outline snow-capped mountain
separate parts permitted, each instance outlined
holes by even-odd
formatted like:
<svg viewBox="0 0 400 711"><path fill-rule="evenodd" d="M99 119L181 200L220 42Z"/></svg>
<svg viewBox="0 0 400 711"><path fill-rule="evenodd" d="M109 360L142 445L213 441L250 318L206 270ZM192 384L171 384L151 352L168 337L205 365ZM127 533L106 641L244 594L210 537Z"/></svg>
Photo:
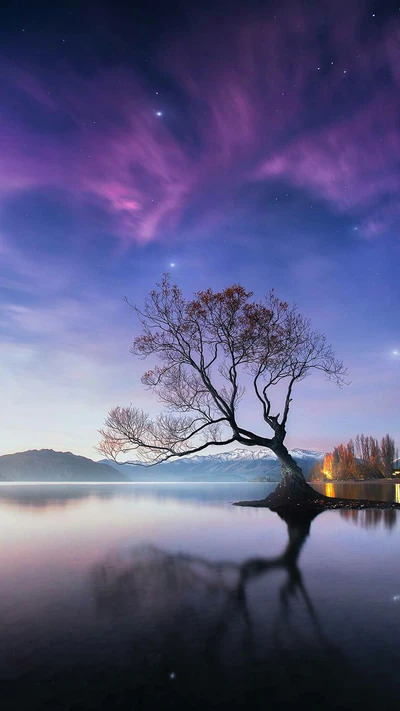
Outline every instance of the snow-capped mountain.
<svg viewBox="0 0 400 711"><path fill-rule="evenodd" d="M244 448L238 448L231 451L202 456L198 455L167 462L148 468L126 464L121 465L102 459L102 463L110 465L122 470L132 481L173 481L220 482L249 481L263 479L274 481L280 481L280 464L275 454L267 450ZM326 452L296 448L289 452L301 467L305 476L307 477L316 461L322 461Z"/></svg>

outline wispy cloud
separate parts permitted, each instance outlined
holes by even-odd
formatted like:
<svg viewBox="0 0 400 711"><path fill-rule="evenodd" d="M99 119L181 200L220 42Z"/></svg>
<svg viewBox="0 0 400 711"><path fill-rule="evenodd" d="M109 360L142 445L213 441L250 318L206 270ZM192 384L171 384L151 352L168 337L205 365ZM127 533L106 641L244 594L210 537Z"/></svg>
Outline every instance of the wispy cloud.
<svg viewBox="0 0 400 711"><path fill-rule="evenodd" d="M1 350L1 366L0 380L3 402L8 404L0 413L0 425L2 433L1 453L27 448L51 447L64 450L68 448L95 457L94 447L98 439L97 430L112 403L137 401L143 395L140 383L141 364L135 364L129 353L130 332L123 328L118 318L120 304L94 295L84 294L80 300L56 298L51 304L30 306L6 302L0 312Z"/></svg>
<svg viewBox="0 0 400 711"><path fill-rule="evenodd" d="M284 180L341 212L356 217L365 236L378 237L398 222L400 216L398 156L400 147L398 95L399 69L399 26L394 20L371 35L361 32L366 19L354 3L344 22L342 12L329 4L329 23L324 19L328 9L323 2L317 11L305 16L297 7L281 16L263 13L244 18L235 16L223 26L207 27L207 53L203 27L194 28L186 39L173 42L160 53L159 69L179 90L176 104L147 88L128 69L105 70L99 65L95 80L79 77L66 67L60 89L52 72L34 74L22 65L2 73L20 101L29 101L39 113L33 126L29 114L19 125L4 118L1 128L5 146L1 159L0 194L4 200L16 192L40 186L55 186L73 196L76 204L90 203L108 216L110 231L124 240L146 243L176 229L193 203L214 193L215 205L208 198L205 203L211 225L215 219L215 209L221 221L228 217L219 200L222 182L225 196L252 181ZM367 87L383 86L378 95Z"/></svg>

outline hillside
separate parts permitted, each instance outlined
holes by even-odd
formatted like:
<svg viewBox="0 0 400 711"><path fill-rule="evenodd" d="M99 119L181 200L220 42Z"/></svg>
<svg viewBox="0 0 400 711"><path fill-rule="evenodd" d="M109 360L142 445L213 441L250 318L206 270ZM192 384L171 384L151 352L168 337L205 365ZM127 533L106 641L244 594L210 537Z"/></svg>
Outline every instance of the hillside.
<svg viewBox="0 0 400 711"><path fill-rule="evenodd" d="M73 481L103 481L107 482L130 481L123 471L116 471L113 467L95 462L85 457L75 455L69 452L58 452L48 449L33 450L0 456L0 481L62 481L66 482Z"/></svg>
<svg viewBox="0 0 400 711"><path fill-rule="evenodd" d="M272 452L239 448L232 451L204 456L196 456L163 463L149 468L127 464L119 465L111 461L103 460L99 463L121 470L133 481L170 481L221 482L250 481L258 480L279 481L281 477L280 464L277 458ZM309 475L312 467L317 460L321 462L326 453L312 450L292 449L291 454L301 467L305 476Z"/></svg>

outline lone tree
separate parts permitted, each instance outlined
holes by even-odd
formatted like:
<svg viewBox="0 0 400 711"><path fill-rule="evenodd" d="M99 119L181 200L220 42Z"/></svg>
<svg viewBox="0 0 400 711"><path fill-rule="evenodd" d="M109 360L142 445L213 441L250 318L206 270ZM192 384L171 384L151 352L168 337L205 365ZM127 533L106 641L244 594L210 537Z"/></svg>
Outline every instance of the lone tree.
<svg viewBox="0 0 400 711"><path fill-rule="evenodd" d="M345 384L345 369L322 334L312 330L309 320L299 313L296 307L278 299L272 290L261 302L252 300L253 294L237 283L219 292L199 291L192 300L186 300L178 286L171 284L169 275L165 275L161 283L151 292L142 310L131 304L142 324L142 334L135 339L131 352L142 359L154 355L158 362L142 376L142 381L165 405L164 411L154 419L140 409L133 406L113 408L106 419L99 448L106 457L118 461L117 456L135 451L136 459L130 463L150 466L172 459L203 451L211 446L221 446L236 443L247 446L265 447L275 453L282 465L282 480L269 502L278 504L285 499L324 499L306 483L301 469L291 456L285 445L286 429L295 385L315 371L322 371L327 379L341 386ZM246 391L259 409L264 425L260 432L247 429L240 420L239 405ZM272 398L275 394L280 402L279 411Z"/></svg>

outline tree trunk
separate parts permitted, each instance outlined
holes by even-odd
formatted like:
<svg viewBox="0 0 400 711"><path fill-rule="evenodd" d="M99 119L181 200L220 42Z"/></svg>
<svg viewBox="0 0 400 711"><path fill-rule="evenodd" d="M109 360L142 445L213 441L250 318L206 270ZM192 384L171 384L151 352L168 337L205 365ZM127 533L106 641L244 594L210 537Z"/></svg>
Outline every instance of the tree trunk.
<svg viewBox="0 0 400 711"><path fill-rule="evenodd" d="M285 506L308 501L314 501L325 497L317 492L306 482L302 471L300 467L291 456L283 443L274 444L273 450L281 464L282 478L276 489L267 498L268 504L273 508L278 508L281 506Z"/></svg>
<svg viewBox="0 0 400 711"><path fill-rule="evenodd" d="M281 441L275 441L266 444L277 456L281 463L282 471L282 478L274 492L264 499L257 501L246 501L236 502L235 505L267 508L278 513L284 520L288 513L309 511L318 512L329 509L352 509L356 510L368 508L381 509L400 509L400 503L329 497L318 492L306 482L302 471Z"/></svg>

